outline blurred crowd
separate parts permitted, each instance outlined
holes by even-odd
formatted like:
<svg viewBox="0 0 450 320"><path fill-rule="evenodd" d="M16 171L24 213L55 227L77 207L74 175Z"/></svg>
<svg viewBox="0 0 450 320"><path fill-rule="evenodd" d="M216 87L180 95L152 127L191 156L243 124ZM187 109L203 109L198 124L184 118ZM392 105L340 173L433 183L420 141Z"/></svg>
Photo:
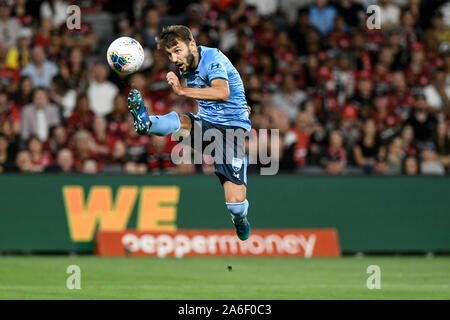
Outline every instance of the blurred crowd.
<svg viewBox="0 0 450 320"><path fill-rule="evenodd" d="M279 145L268 143L269 153L280 165L280 172L298 172L315 174L442 175L450 173L450 2L423 0L339 0L202 0L196 1L142 0L131 1L93 0L68 1L0 0L0 172L123 173L213 173L211 165L173 165L169 154L176 144L170 137L136 135L127 107L127 94L132 87L140 90L150 114L164 114L171 111L196 112L196 101L181 99L172 93L165 80L167 72L174 70L164 53L156 49L155 38L164 26L181 23L190 27L198 44L218 48L228 56L241 74L251 112L253 142L270 136L271 132L258 129L279 129ZM144 46L145 60L141 71L130 76L121 76L111 71L106 62L106 48L118 36L132 36ZM73 30L67 22L68 17L73 20L71 4L81 8L81 25ZM377 4L381 14L366 13L367 6ZM250 173L267 164L260 162L249 166ZM370 20L381 25L380 29L367 28Z"/></svg>

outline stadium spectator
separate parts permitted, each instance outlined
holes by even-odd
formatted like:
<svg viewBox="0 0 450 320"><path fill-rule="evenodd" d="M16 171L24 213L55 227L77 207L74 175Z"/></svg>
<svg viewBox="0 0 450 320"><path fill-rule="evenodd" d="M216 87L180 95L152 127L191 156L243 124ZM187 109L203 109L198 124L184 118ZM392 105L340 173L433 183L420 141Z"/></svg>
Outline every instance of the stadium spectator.
<svg viewBox="0 0 450 320"><path fill-rule="evenodd" d="M297 117L295 123L295 127L290 130L285 136L284 141L284 145L286 149L285 153L289 155L289 157L293 162L287 166L291 169L305 165L307 160L311 130L311 117L305 112L301 112Z"/></svg>
<svg viewBox="0 0 450 320"><path fill-rule="evenodd" d="M404 151L406 155L417 155L418 152L417 147L417 143L415 139L413 126L409 125L405 125L402 129L400 135L402 139L403 145L403 151Z"/></svg>
<svg viewBox="0 0 450 320"><path fill-rule="evenodd" d="M85 160L91 159L96 156L92 151L91 147L92 143L92 138L89 132L85 130L78 130L74 137L73 155L74 153L74 165L77 172L83 172L83 165ZM97 169L97 164L95 161L95 163Z"/></svg>
<svg viewBox="0 0 450 320"><path fill-rule="evenodd" d="M34 88L40 87L49 88L52 80L54 76L58 74L58 67L51 61L47 60L46 55L44 50L41 46L37 46L32 49L31 57L31 61L23 68L21 72L21 76L29 76L31 79L33 87Z"/></svg>
<svg viewBox="0 0 450 320"><path fill-rule="evenodd" d="M14 121L15 128L14 129L17 133L20 128L20 112L17 107L16 108L10 99L9 101L9 97L7 92L5 91L0 91L0 122L1 122L7 119L10 119Z"/></svg>
<svg viewBox="0 0 450 320"><path fill-rule="evenodd" d="M19 147L19 134L14 131L14 126L13 122L9 119L7 119L0 122L0 134L3 134L4 136L8 141L9 146L8 148L8 152L9 156L11 159L15 159L16 154Z"/></svg>
<svg viewBox="0 0 450 320"><path fill-rule="evenodd" d="M425 59L425 54L423 46L420 42L414 42L410 47L411 53L411 57L410 62L405 71L404 71L408 86L411 88L411 91L421 91L422 87L426 86L430 84L431 76L431 68L429 64Z"/></svg>
<svg viewBox="0 0 450 320"><path fill-rule="evenodd" d="M51 157L56 158L56 156L59 151L59 150L67 148L69 145L68 137L66 128L62 125L58 125L58 126L52 128L51 130L49 139L44 143L43 148L46 152L48 152L53 156Z"/></svg>
<svg viewBox="0 0 450 320"><path fill-rule="evenodd" d="M316 0L314 4L309 7L310 24L319 30L322 35L325 35L333 29L333 25L336 15L337 17L337 12L336 8L332 5L328 5L328 0Z"/></svg>
<svg viewBox="0 0 450 320"><path fill-rule="evenodd" d="M0 173L8 171L12 166L12 160L8 151L9 147L9 142L7 138L4 134L0 133Z"/></svg>
<svg viewBox="0 0 450 320"><path fill-rule="evenodd" d="M67 16L67 10L69 6L67 2L62 0L49 0L43 2L40 8L40 13L41 19L50 19L53 23L55 28L59 28L62 24L66 22Z"/></svg>
<svg viewBox="0 0 450 320"><path fill-rule="evenodd" d="M117 137L108 134L107 122L105 117L98 116L94 118L93 124L92 135L92 139L90 145L91 152L97 155L94 157L98 162L99 171L103 168L103 165L111 161L111 156L115 150L115 146L119 140Z"/></svg>
<svg viewBox="0 0 450 320"><path fill-rule="evenodd" d="M420 171L424 175L444 175L445 171L444 167L440 161L438 160L438 156L436 152L436 146L431 142L425 142L422 146Z"/></svg>
<svg viewBox="0 0 450 320"><path fill-rule="evenodd" d="M386 174L388 170L388 166L385 154L381 152L382 153L379 153L376 159L374 171L376 175L382 176Z"/></svg>
<svg viewBox="0 0 450 320"><path fill-rule="evenodd" d="M289 121L293 122L296 118L299 112L300 112L299 108L302 102L307 98L306 94L302 91L296 88L294 76L290 74L285 74L282 83L282 87L280 91L273 94L272 101L272 105L277 108L284 112L288 117Z"/></svg>
<svg viewBox="0 0 450 320"><path fill-rule="evenodd" d="M21 138L25 140L29 139L32 135L36 135L42 142L46 141L49 135L49 131L52 126L55 126L61 123L60 114L58 109L54 104L49 103L47 91L43 88L38 88L34 91L33 98L33 103L25 106L22 110L21 115Z"/></svg>
<svg viewBox="0 0 450 320"><path fill-rule="evenodd" d="M394 3L390 0L379 0L378 5L380 9L381 25L383 29L387 29L391 27L399 24L400 20L400 16L401 12L399 6Z"/></svg>
<svg viewBox="0 0 450 320"><path fill-rule="evenodd" d="M158 10L154 7L149 7L145 12L145 23L144 21L145 28L143 28L142 33L144 41L145 46L151 50L155 49L157 44L155 38L159 34L160 30L159 21L160 23Z"/></svg>
<svg viewBox="0 0 450 320"><path fill-rule="evenodd" d="M92 77L89 83L89 87L87 93L92 110L97 116L103 116L109 113L113 110L113 102L114 98L119 92L117 87L111 82L107 80L108 74L108 70L105 65L101 63L97 63L94 67Z"/></svg>
<svg viewBox="0 0 450 320"><path fill-rule="evenodd" d="M326 172L333 175L341 174L345 172L347 161L347 153L344 147L343 139L342 134L337 130L335 130L330 133L329 144L326 155Z"/></svg>
<svg viewBox="0 0 450 320"><path fill-rule="evenodd" d="M155 135L151 137L149 147L147 153L148 171L154 173L160 174L161 173L166 173L172 170L172 168L174 165L171 160L170 154L173 145L170 142L170 136L157 136Z"/></svg>
<svg viewBox="0 0 450 320"><path fill-rule="evenodd" d="M124 173L131 174L143 174L147 173L147 167L146 165L141 163L137 163L133 161L127 161L124 165Z"/></svg>
<svg viewBox="0 0 450 320"><path fill-rule="evenodd" d="M386 143L391 140L394 135L398 133L400 125L403 119L390 108L390 103L389 96L382 92L378 92L375 96L373 100L374 109L371 114L373 119L376 121L381 143Z"/></svg>
<svg viewBox="0 0 450 320"><path fill-rule="evenodd" d="M426 30L423 35L424 40L429 44L429 49L436 53L443 49L442 48L441 45L448 46L450 43L450 28L445 26L442 13L439 11L437 9L431 19L432 27Z"/></svg>
<svg viewBox="0 0 450 320"><path fill-rule="evenodd" d="M17 37L18 37L17 43L18 44L9 49L6 59L6 64L10 69L14 70L18 70L24 68L29 62L31 58L31 46L32 30L28 28L21 28L18 33Z"/></svg>
<svg viewBox="0 0 450 320"><path fill-rule="evenodd" d="M349 103L344 106L342 110L341 120L339 126L339 130L343 137L344 141L345 148L348 155L351 155L353 145L359 140L360 136L359 129L358 110L353 104Z"/></svg>
<svg viewBox="0 0 450 320"><path fill-rule="evenodd" d="M128 119L129 114L127 106L127 99L122 95L118 94L114 99L114 104L113 111L105 116L106 117L108 128L108 134L118 137L124 137L128 131L130 123Z"/></svg>
<svg viewBox="0 0 450 320"><path fill-rule="evenodd" d="M54 164L49 166L45 168L45 172L52 173L75 173L74 168L74 163L73 154L71 150L67 148L63 148L58 151L58 152L56 156L56 160Z"/></svg>
<svg viewBox="0 0 450 320"><path fill-rule="evenodd" d="M404 158L403 143L401 137L395 137L392 141L388 146L386 157L387 163L387 169L385 174L392 175L401 175L403 156Z"/></svg>
<svg viewBox="0 0 450 320"><path fill-rule="evenodd" d="M42 172L45 168L53 163L53 159L49 153L43 151L43 145L41 141L35 136L31 136L28 140L27 147L28 145L28 150L30 153L31 160L32 164L36 169L37 171Z"/></svg>
<svg viewBox="0 0 450 320"><path fill-rule="evenodd" d="M99 40L96 34L93 30L90 24L89 24L81 20L80 27L81 28L69 29L66 24L63 24L61 29L61 40L64 47L68 49L72 49L78 47L82 49L83 54L91 54L95 45Z"/></svg>
<svg viewBox="0 0 450 320"><path fill-rule="evenodd" d="M52 79L51 88L50 86L49 94L51 101L57 105L61 111L62 115L65 119L69 117L72 113L75 107L76 103L76 94L75 90L71 89L70 88L61 75L57 75Z"/></svg>
<svg viewBox="0 0 450 320"><path fill-rule="evenodd" d="M69 118L65 122L68 132L69 136L73 136L78 130L82 129L91 130L93 121L96 115L92 111L90 105L88 97L86 94L79 94L78 97L76 107Z"/></svg>
<svg viewBox="0 0 450 320"><path fill-rule="evenodd" d="M27 150L22 150L17 153L16 160L16 171L24 173L34 173L39 172L39 168L33 165L31 158L30 152Z"/></svg>
<svg viewBox="0 0 450 320"><path fill-rule="evenodd" d="M0 43L5 44L8 49L16 45L18 34L20 27L20 23L16 17L12 17L13 0L0 0Z"/></svg>
<svg viewBox="0 0 450 320"><path fill-rule="evenodd" d="M439 157L440 162L448 169L450 168L450 136L447 123L444 121L439 121L435 132L433 138L433 142L436 147L436 151Z"/></svg>
<svg viewBox="0 0 450 320"><path fill-rule="evenodd" d="M94 159L90 158L83 161L81 169L81 173L86 174L94 174L98 173L99 169L98 168L98 164L96 160Z"/></svg>
<svg viewBox="0 0 450 320"><path fill-rule="evenodd" d="M433 72L432 79L432 83L424 88L423 92L426 98L428 105L435 109L433 113L437 113L448 112L450 109L450 83L446 79L446 72L442 69L437 69Z"/></svg>
<svg viewBox="0 0 450 320"><path fill-rule="evenodd" d="M70 88L77 90L82 92L86 90L88 86L87 67L84 60L82 49L79 47L75 47L71 49L68 61L63 60L60 64L60 73L63 78Z"/></svg>
<svg viewBox="0 0 450 320"><path fill-rule="evenodd" d="M18 70L14 70L10 68L6 65L6 61L8 50L5 44L0 42L0 90L5 90L9 93L14 93L17 89L17 84L19 80L20 76Z"/></svg>
<svg viewBox="0 0 450 320"><path fill-rule="evenodd" d="M345 23L348 27L353 28L357 28L360 24L365 18L365 11L363 5L359 1L353 0L340 0L342 1L337 1L336 6L337 12L338 10L339 15L345 19Z"/></svg>
<svg viewBox="0 0 450 320"><path fill-rule="evenodd" d="M404 158L402 169L402 173L405 175L410 176L415 176L420 174L420 168L419 161L416 156L410 155Z"/></svg>
<svg viewBox="0 0 450 320"><path fill-rule="evenodd" d="M380 147L377 130L376 124L373 119L367 119L364 124L363 130L363 134L361 140L353 147L354 158L357 165L363 168L364 172L368 174L372 173L374 168L375 162L377 158Z"/></svg>
<svg viewBox="0 0 450 320"><path fill-rule="evenodd" d="M18 87L17 92L14 96L14 102L17 108L20 110L26 105L32 102L33 93L33 89L32 82L30 77L22 77L20 80Z"/></svg>
<svg viewBox="0 0 450 320"><path fill-rule="evenodd" d="M411 114L405 123L411 125L414 131L414 137L420 142L427 141L431 139L436 125L436 120L434 116L429 113L429 109L425 97L421 94L417 94L416 97L413 110L411 110Z"/></svg>

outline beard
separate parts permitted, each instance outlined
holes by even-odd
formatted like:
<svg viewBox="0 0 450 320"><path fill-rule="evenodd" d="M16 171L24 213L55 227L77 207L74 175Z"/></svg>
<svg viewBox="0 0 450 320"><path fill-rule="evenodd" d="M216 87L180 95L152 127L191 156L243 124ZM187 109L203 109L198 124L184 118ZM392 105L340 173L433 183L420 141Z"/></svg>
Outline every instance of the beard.
<svg viewBox="0 0 450 320"><path fill-rule="evenodd" d="M190 71L194 69L194 65L195 61L194 56L191 51L190 49L186 59L187 63L187 70Z"/></svg>

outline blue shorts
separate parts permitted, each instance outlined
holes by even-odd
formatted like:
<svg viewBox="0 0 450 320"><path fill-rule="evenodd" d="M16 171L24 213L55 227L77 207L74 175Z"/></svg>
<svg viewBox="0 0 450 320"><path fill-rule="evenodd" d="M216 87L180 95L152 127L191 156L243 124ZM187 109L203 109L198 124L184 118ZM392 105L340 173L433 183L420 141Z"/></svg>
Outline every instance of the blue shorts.
<svg viewBox="0 0 450 320"><path fill-rule="evenodd" d="M245 153L245 144L246 132L244 128L233 126L227 126L209 122L194 114L190 113L185 114L191 118L192 125L189 139L188 140L191 147L196 151L212 156L214 160L215 173L222 184L226 181L230 181L235 184L240 185L247 185L247 157Z"/></svg>

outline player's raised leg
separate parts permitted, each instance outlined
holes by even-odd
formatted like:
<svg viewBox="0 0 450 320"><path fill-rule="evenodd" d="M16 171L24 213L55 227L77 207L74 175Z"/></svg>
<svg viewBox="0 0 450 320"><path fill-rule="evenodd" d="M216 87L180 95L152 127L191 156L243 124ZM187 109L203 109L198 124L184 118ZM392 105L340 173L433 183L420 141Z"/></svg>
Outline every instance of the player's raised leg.
<svg viewBox="0 0 450 320"><path fill-rule="evenodd" d="M245 240L249 238L250 232L250 225L247 218L249 203L246 197L246 186L243 184L239 185L234 183L230 181L225 181L223 185L224 189L226 205L232 216L232 220L235 226L237 235L240 240Z"/></svg>
<svg viewBox="0 0 450 320"><path fill-rule="evenodd" d="M181 115L176 112L171 112L165 115L149 116L146 109L141 95L139 91L133 88L128 95L128 108L133 117L135 129L137 133L142 135L151 133L156 135L163 136L170 134L177 131L182 128L190 131L191 121L189 117L185 115Z"/></svg>

